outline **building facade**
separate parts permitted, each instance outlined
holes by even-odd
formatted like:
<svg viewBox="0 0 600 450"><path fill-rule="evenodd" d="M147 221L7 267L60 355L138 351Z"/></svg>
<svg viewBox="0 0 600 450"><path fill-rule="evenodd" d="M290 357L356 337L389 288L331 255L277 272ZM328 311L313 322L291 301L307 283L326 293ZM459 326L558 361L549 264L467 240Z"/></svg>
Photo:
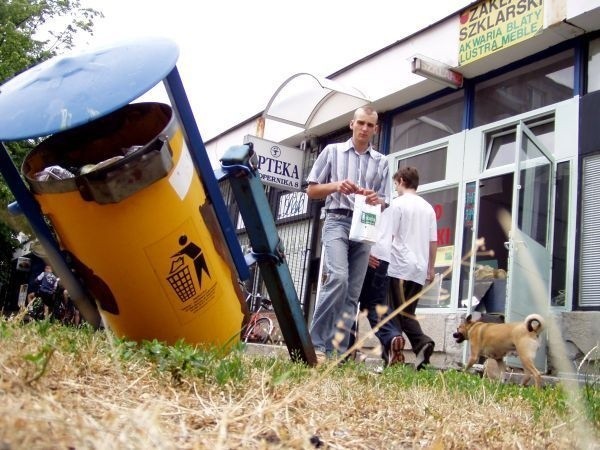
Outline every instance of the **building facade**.
<svg viewBox="0 0 600 450"><path fill-rule="evenodd" d="M464 350L451 339L458 321L468 310L502 314L508 321L519 320L530 312L541 312L559 326L573 368L600 343L600 244L596 238L600 231L600 217L596 203L600 195L600 0L488 0L466 3L464 9L333 74L327 79L358 91L331 89L330 96L316 102L305 124L290 126L291 120L276 120L286 110L300 109L297 97L277 98L265 111L206 143L214 163L228 146L239 144L247 134L256 134L256 119L264 119L264 139L304 151L303 173L307 173L320 150L329 143L349 138L348 124L354 108L368 102L380 112L381 131L374 145L388 157L393 172L404 164L417 167L421 175L419 193L435 207L438 223L438 248L435 270L443 276L438 290L421 298L417 312L426 332L436 339L436 364L449 367L462 360ZM296 288L309 322L319 286L321 203L307 200L305 179L299 190L274 184L267 187ZM543 346L537 362L541 369L557 372ZM242 244L246 243L242 223L237 221ZM234 205L231 214L238 221ZM271 108L280 106L276 115Z"/></svg>

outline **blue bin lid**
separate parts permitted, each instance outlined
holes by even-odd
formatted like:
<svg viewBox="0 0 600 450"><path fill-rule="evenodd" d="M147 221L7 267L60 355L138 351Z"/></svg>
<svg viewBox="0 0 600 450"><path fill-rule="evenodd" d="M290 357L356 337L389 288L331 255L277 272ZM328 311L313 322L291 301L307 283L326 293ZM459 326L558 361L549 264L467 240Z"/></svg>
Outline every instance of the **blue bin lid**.
<svg viewBox="0 0 600 450"><path fill-rule="evenodd" d="M143 40L127 41L78 54L57 56L22 73L0 86L0 141L18 140L46 136L84 124L110 113L138 98L156 85L172 71L179 55L179 50L175 43L165 38L147 38Z"/></svg>

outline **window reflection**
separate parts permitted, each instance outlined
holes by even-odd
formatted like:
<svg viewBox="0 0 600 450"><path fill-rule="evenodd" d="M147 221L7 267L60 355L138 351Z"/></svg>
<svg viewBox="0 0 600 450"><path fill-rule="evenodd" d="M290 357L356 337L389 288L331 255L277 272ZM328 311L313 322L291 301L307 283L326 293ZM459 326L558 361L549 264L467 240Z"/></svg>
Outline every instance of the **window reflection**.
<svg viewBox="0 0 600 450"><path fill-rule="evenodd" d="M588 73L587 80L588 80L587 93L595 91L600 90L600 38L591 41L589 45Z"/></svg>
<svg viewBox="0 0 600 450"><path fill-rule="evenodd" d="M474 127L510 117L564 100L574 96L574 53L572 49L512 71L477 85L474 106Z"/></svg>
<svg viewBox="0 0 600 450"><path fill-rule="evenodd" d="M399 160L396 170L409 166L417 168L419 175L419 184L422 185L437 181L445 180L447 157L447 146L436 150L405 158Z"/></svg>
<svg viewBox="0 0 600 450"><path fill-rule="evenodd" d="M463 97L464 92L460 91L439 99L397 114L394 116L391 129L391 152L396 152L452 135L462 130Z"/></svg>

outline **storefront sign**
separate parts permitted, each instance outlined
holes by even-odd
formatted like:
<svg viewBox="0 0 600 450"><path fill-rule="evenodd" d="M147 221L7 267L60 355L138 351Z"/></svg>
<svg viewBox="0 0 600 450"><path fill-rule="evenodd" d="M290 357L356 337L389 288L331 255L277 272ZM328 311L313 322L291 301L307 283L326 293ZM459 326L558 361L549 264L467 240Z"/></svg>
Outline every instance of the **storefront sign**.
<svg viewBox="0 0 600 450"><path fill-rule="evenodd" d="M484 57L504 48L511 46L530 38L543 29L543 0L487 0L476 4L463 11L460 16L460 22L459 41L460 45L459 56L459 65L464 65Z"/></svg>
<svg viewBox="0 0 600 450"><path fill-rule="evenodd" d="M253 136L248 135L244 137L244 143L252 142L258 158L259 171L261 180L264 184L274 186L282 190L295 191L300 191L302 182L304 152L296 148L286 146L270 141Z"/></svg>
<svg viewBox="0 0 600 450"><path fill-rule="evenodd" d="M454 250L454 245L450 245L446 246L437 246L435 261L434 265L437 269L437 267L451 267L453 262Z"/></svg>
<svg viewBox="0 0 600 450"><path fill-rule="evenodd" d="M30 271L31 267L31 259L27 257L18 257L17 260L16 270L21 271L27 272Z"/></svg>
<svg viewBox="0 0 600 450"><path fill-rule="evenodd" d="M473 228L474 222L475 200L475 183L468 183L466 187L465 198L464 221L464 228L469 229Z"/></svg>
<svg viewBox="0 0 600 450"><path fill-rule="evenodd" d="M455 71L451 70L449 66L440 62L418 56L412 58L412 66L411 68L412 72L441 83L445 85L456 89L462 87L463 81L463 75Z"/></svg>
<svg viewBox="0 0 600 450"><path fill-rule="evenodd" d="M456 215L455 212L445 215L444 212L444 205L440 203L432 204L436 215L437 227L437 246L447 246L452 242L453 230L452 230Z"/></svg>

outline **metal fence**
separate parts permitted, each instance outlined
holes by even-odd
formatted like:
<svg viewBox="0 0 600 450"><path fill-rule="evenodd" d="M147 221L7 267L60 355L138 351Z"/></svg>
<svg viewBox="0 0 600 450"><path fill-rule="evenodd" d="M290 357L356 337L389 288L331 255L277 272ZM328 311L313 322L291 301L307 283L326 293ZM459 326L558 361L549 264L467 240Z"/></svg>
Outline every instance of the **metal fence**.
<svg viewBox="0 0 600 450"><path fill-rule="evenodd" d="M307 293L309 268L315 252L312 247L313 237L314 209L304 192L293 192L285 191L269 186L265 186L265 190L276 224L277 232L282 242L285 256L299 300L303 308L309 297ZM250 252L251 248L249 238L246 231L228 181L224 180L220 184L221 192L225 201L241 247L244 252ZM246 283L246 289L250 292L268 296L262 279L254 267L250 267L251 276Z"/></svg>

